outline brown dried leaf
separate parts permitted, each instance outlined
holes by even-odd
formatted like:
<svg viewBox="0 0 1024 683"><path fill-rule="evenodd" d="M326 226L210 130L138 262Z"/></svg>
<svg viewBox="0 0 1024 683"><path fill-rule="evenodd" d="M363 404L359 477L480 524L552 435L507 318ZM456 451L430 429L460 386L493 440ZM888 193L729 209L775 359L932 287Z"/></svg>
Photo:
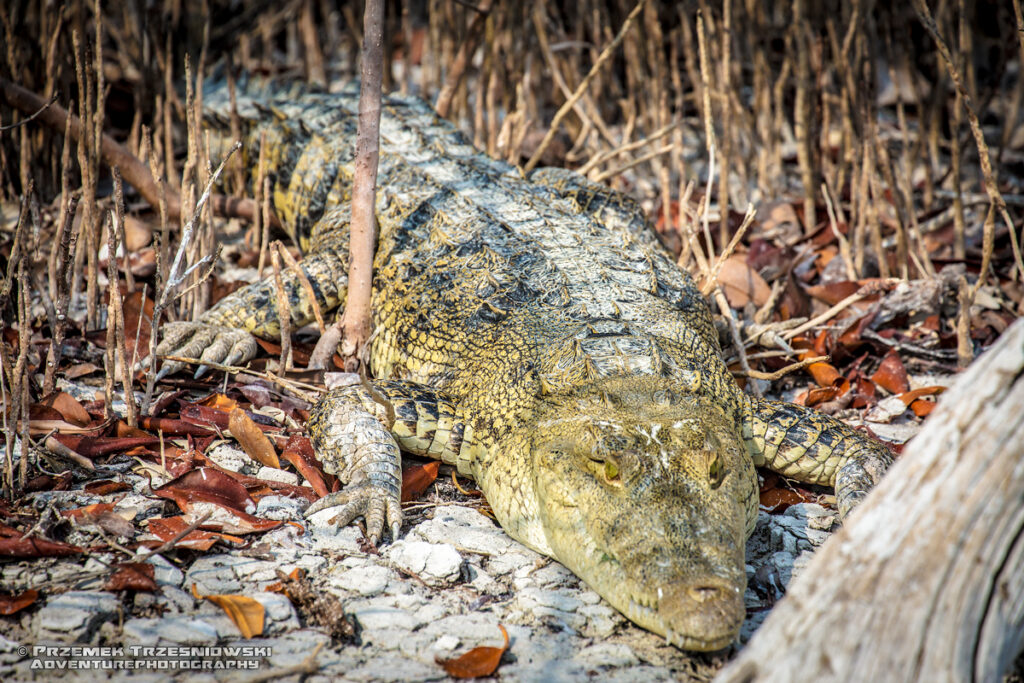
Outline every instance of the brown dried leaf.
<svg viewBox="0 0 1024 683"><path fill-rule="evenodd" d="M38 591L34 589L29 589L17 595L12 596L0 595L0 615L5 616L9 616L31 605L38 599L39 595Z"/></svg>
<svg viewBox="0 0 1024 683"><path fill-rule="evenodd" d="M743 255L735 254L724 262L718 275L717 282L721 286L730 306L735 309L741 309L750 301L760 308L767 301L771 294L771 289L758 272L748 265Z"/></svg>
<svg viewBox="0 0 1024 683"><path fill-rule="evenodd" d="M244 638L251 638L262 635L264 627L265 615L265 609L262 604L250 597L238 595L200 595L193 582L192 587L193 596L197 599L206 599L218 605L224 610L239 629Z"/></svg>
<svg viewBox="0 0 1024 683"><path fill-rule="evenodd" d="M89 425L92 421L90 416L81 403L65 392L60 391L43 398L40 402L44 405L52 407L60 413L66 421L77 426L82 427Z"/></svg>
<svg viewBox="0 0 1024 683"><path fill-rule="evenodd" d="M239 537L221 533L198 530L193 530L176 542L176 547L184 547L199 550L207 550L219 540L237 546L245 545L245 540ZM147 523L149 532L156 536L164 543L169 542L181 534L189 526L181 515L176 517L148 519Z"/></svg>
<svg viewBox="0 0 1024 683"><path fill-rule="evenodd" d="M262 464L280 470L280 463L272 444L256 423L246 415L245 411L236 407L230 411L228 429L249 456Z"/></svg>
<svg viewBox="0 0 1024 683"><path fill-rule="evenodd" d="M154 577L154 565L144 562L127 562L117 565L117 569L104 586L104 590L111 591L131 590L153 592L157 587Z"/></svg>
<svg viewBox="0 0 1024 683"><path fill-rule="evenodd" d="M46 556L64 556L84 552L82 548L65 543L52 541L36 537L23 538L24 533L19 531L0 522L0 558L34 558Z"/></svg>
<svg viewBox="0 0 1024 683"><path fill-rule="evenodd" d="M490 676L496 671L502 656L509 646L509 637L507 631L503 625L499 623L498 626L504 638L504 644L500 647L477 647L454 659L445 659L435 658L436 662L451 676L455 678L472 678Z"/></svg>

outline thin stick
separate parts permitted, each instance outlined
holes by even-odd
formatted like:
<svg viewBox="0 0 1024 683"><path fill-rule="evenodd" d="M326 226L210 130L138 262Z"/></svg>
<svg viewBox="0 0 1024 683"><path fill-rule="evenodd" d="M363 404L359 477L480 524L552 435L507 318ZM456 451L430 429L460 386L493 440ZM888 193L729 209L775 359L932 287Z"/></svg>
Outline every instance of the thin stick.
<svg viewBox="0 0 1024 683"><path fill-rule="evenodd" d="M280 367L283 372L293 369L291 342L291 315L288 297L282 281L279 248L271 248L270 252L275 288L275 297L280 327L280 338L281 344ZM280 242L275 242L275 247L281 247Z"/></svg>
<svg viewBox="0 0 1024 683"><path fill-rule="evenodd" d="M590 70L573 93L572 97L563 104L556 113L546 134L532 156L524 167L524 172L528 173L536 167L547 148L553 139L563 118L572 110L573 106L583 95L590 83L621 43L632 23L640 13L647 0L640 0L627 17L615 38L602 52Z"/></svg>
<svg viewBox="0 0 1024 683"><path fill-rule="evenodd" d="M809 358L788 365L781 369L774 372L768 373L756 370L750 370L732 374L738 376L744 376L759 380L770 381L775 381L791 373L802 369L819 362L827 362L830 356L818 356Z"/></svg>

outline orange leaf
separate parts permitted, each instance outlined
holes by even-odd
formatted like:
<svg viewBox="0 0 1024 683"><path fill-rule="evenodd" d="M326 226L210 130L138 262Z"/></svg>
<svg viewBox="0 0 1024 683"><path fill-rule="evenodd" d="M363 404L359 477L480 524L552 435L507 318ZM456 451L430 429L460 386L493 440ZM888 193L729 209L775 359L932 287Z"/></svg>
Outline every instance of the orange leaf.
<svg viewBox="0 0 1024 683"><path fill-rule="evenodd" d="M945 391L945 387L940 385L935 385L924 387L902 393L900 397L904 404L909 406L924 396L931 396L940 394Z"/></svg>
<svg viewBox="0 0 1024 683"><path fill-rule="evenodd" d="M890 350L886 355L876 371L871 377L873 382L893 394L900 394L909 390L909 383L906 370L903 364L895 350Z"/></svg>
<svg viewBox="0 0 1024 683"><path fill-rule="evenodd" d="M501 659L509 644L509 636L504 626L499 623L498 626L502 633L504 640L503 647L477 647L454 659L445 659L435 658L436 662L451 676L455 678L472 678L490 676L496 671Z"/></svg>
<svg viewBox="0 0 1024 683"><path fill-rule="evenodd" d="M0 615L7 616L11 615L29 606L35 602L39 595L38 591L34 589L29 589L20 594L14 596L0 595Z"/></svg>
<svg viewBox="0 0 1024 683"><path fill-rule="evenodd" d="M263 634L265 615L265 609L262 604L250 597L238 595L200 595L193 582L191 589L195 599L206 599L216 604L222 608L236 625L245 638L252 638Z"/></svg>
<svg viewBox="0 0 1024 683"><path fill-rule="evenodd" d="M817 384L821 387L834 387L836 380L841 378L839 371L829 363L823 362L814 363L807 367L808 372L811 374Z"/></svg>
<svg viewBox="0 0 1024 683"><path fill-rule="evenodd" d="M113 503L96 503L74 509L60 511L62 516L71 518L80 519L92 517L96 517L105 512L112 512L115 504Z"/></svg>
<svg viewBox="0 0 1024 683"><path fill-rule="evenodd" d="M237 401L219 393L215 393L199 403L201 405L223 411L229 413L234 409L238 407Z"/></svg>
<svg viewBox="0 0 1024 683"><path fill-rule="evenodd" d="M416 499L437 479L440 461L433 461L404 469L402 475L401 502L408 502Z"/></svg>
<svg viewBox="0 0 1024 683"><path fill-rule="evenodd" d="M809 407L813 407L822 403L833 399L840 393L840 388L833 386L821 387L813 388L808 391L803 404Z"/></svg>
<svg viewBox="0 0 1024 683"><path fill-rule="evenodd" d="M925 417L929 415L937 404L933 401L929 401L921 399L913 401L909 406L917 417Z"/></svg>
<svg viewBox="0 0 1024 683"><path fill-rule="evenodd" d="M250 457L262 464L280 470L280 463L272 444L263 432L249 416L242 409L236 407L230 410L228 426L231 433Z"/></svg>

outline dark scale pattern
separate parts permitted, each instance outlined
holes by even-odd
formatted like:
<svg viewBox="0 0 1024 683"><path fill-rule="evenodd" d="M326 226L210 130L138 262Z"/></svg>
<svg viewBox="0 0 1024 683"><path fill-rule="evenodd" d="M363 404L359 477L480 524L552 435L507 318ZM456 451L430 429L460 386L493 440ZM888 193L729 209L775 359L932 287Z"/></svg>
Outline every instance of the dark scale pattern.
<svg viewBox="0 0 1024 683"><path fill-rule="evenodd" d="M315 407L308 426L318 457L348 485L311 508L337 507L343 524L362 514L374 539L386 525L397 534L400 450L439 458L476 478L504 528L514 537L565 564L632 620L686 649L717 649L733 639L743 618L743 542L756 517L756 462L802 480L835 485L843 515L868 490L892 460L886 448L832 419L801 407L751 399L738 390L723 362L708 307L690 278L656 246L637 203L568 171L544 168L525 180L517 169L478 153L460 133L419 100L385 97L376 211L380 230L373 293L372 391L363 385L333 390ZM274 186L274 208L308 256L302 264L323 310L337 309L346 296L348 214L358 93L353 86L333 95L292 90L280 98L273 88L249 83L238 107L247 124L246 161L254 174L261 133ZM173 323L159 352L226 347L241 357L240 329L271 339L280 334L271 282L260 282L227 297L195 323ZM306 293L289 271L285 285L294 325L313 319ZM206 98L223 121L227 97L216 91Z"/></svg>

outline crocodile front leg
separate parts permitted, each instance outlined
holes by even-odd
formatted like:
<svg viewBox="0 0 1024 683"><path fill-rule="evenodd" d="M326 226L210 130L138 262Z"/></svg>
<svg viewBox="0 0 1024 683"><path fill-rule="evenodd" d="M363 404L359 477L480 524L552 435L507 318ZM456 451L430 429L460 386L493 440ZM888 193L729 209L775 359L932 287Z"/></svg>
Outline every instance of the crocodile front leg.
<svg viewBox="0 0 1024 683"><path fill-rule="evenodd" d="M337 475L346 488L316 501L306 512L307 516L324 509L339 508L334 520L342 526L361 516L365 519L368 537L376 544L381 536L386 521L393 538L397 538L401 522L401 450L417 455L432 457L457 466L461 471L470 472L475 451L471 429L459 416L455 405L438 390L414 382L391 380L337 388L328 393L315 407L307 424L315 453L327 472Z"/></svg>
<svg viewBox="0 0 1024 683"><path fill-rule="evenodd" d="M840 516L845 517L880 479L893 461L892 453L885 445L832 418L798 405L747 397L750 409L743 422L744 438L756 464L803 482L834 486Z"/></svg>

